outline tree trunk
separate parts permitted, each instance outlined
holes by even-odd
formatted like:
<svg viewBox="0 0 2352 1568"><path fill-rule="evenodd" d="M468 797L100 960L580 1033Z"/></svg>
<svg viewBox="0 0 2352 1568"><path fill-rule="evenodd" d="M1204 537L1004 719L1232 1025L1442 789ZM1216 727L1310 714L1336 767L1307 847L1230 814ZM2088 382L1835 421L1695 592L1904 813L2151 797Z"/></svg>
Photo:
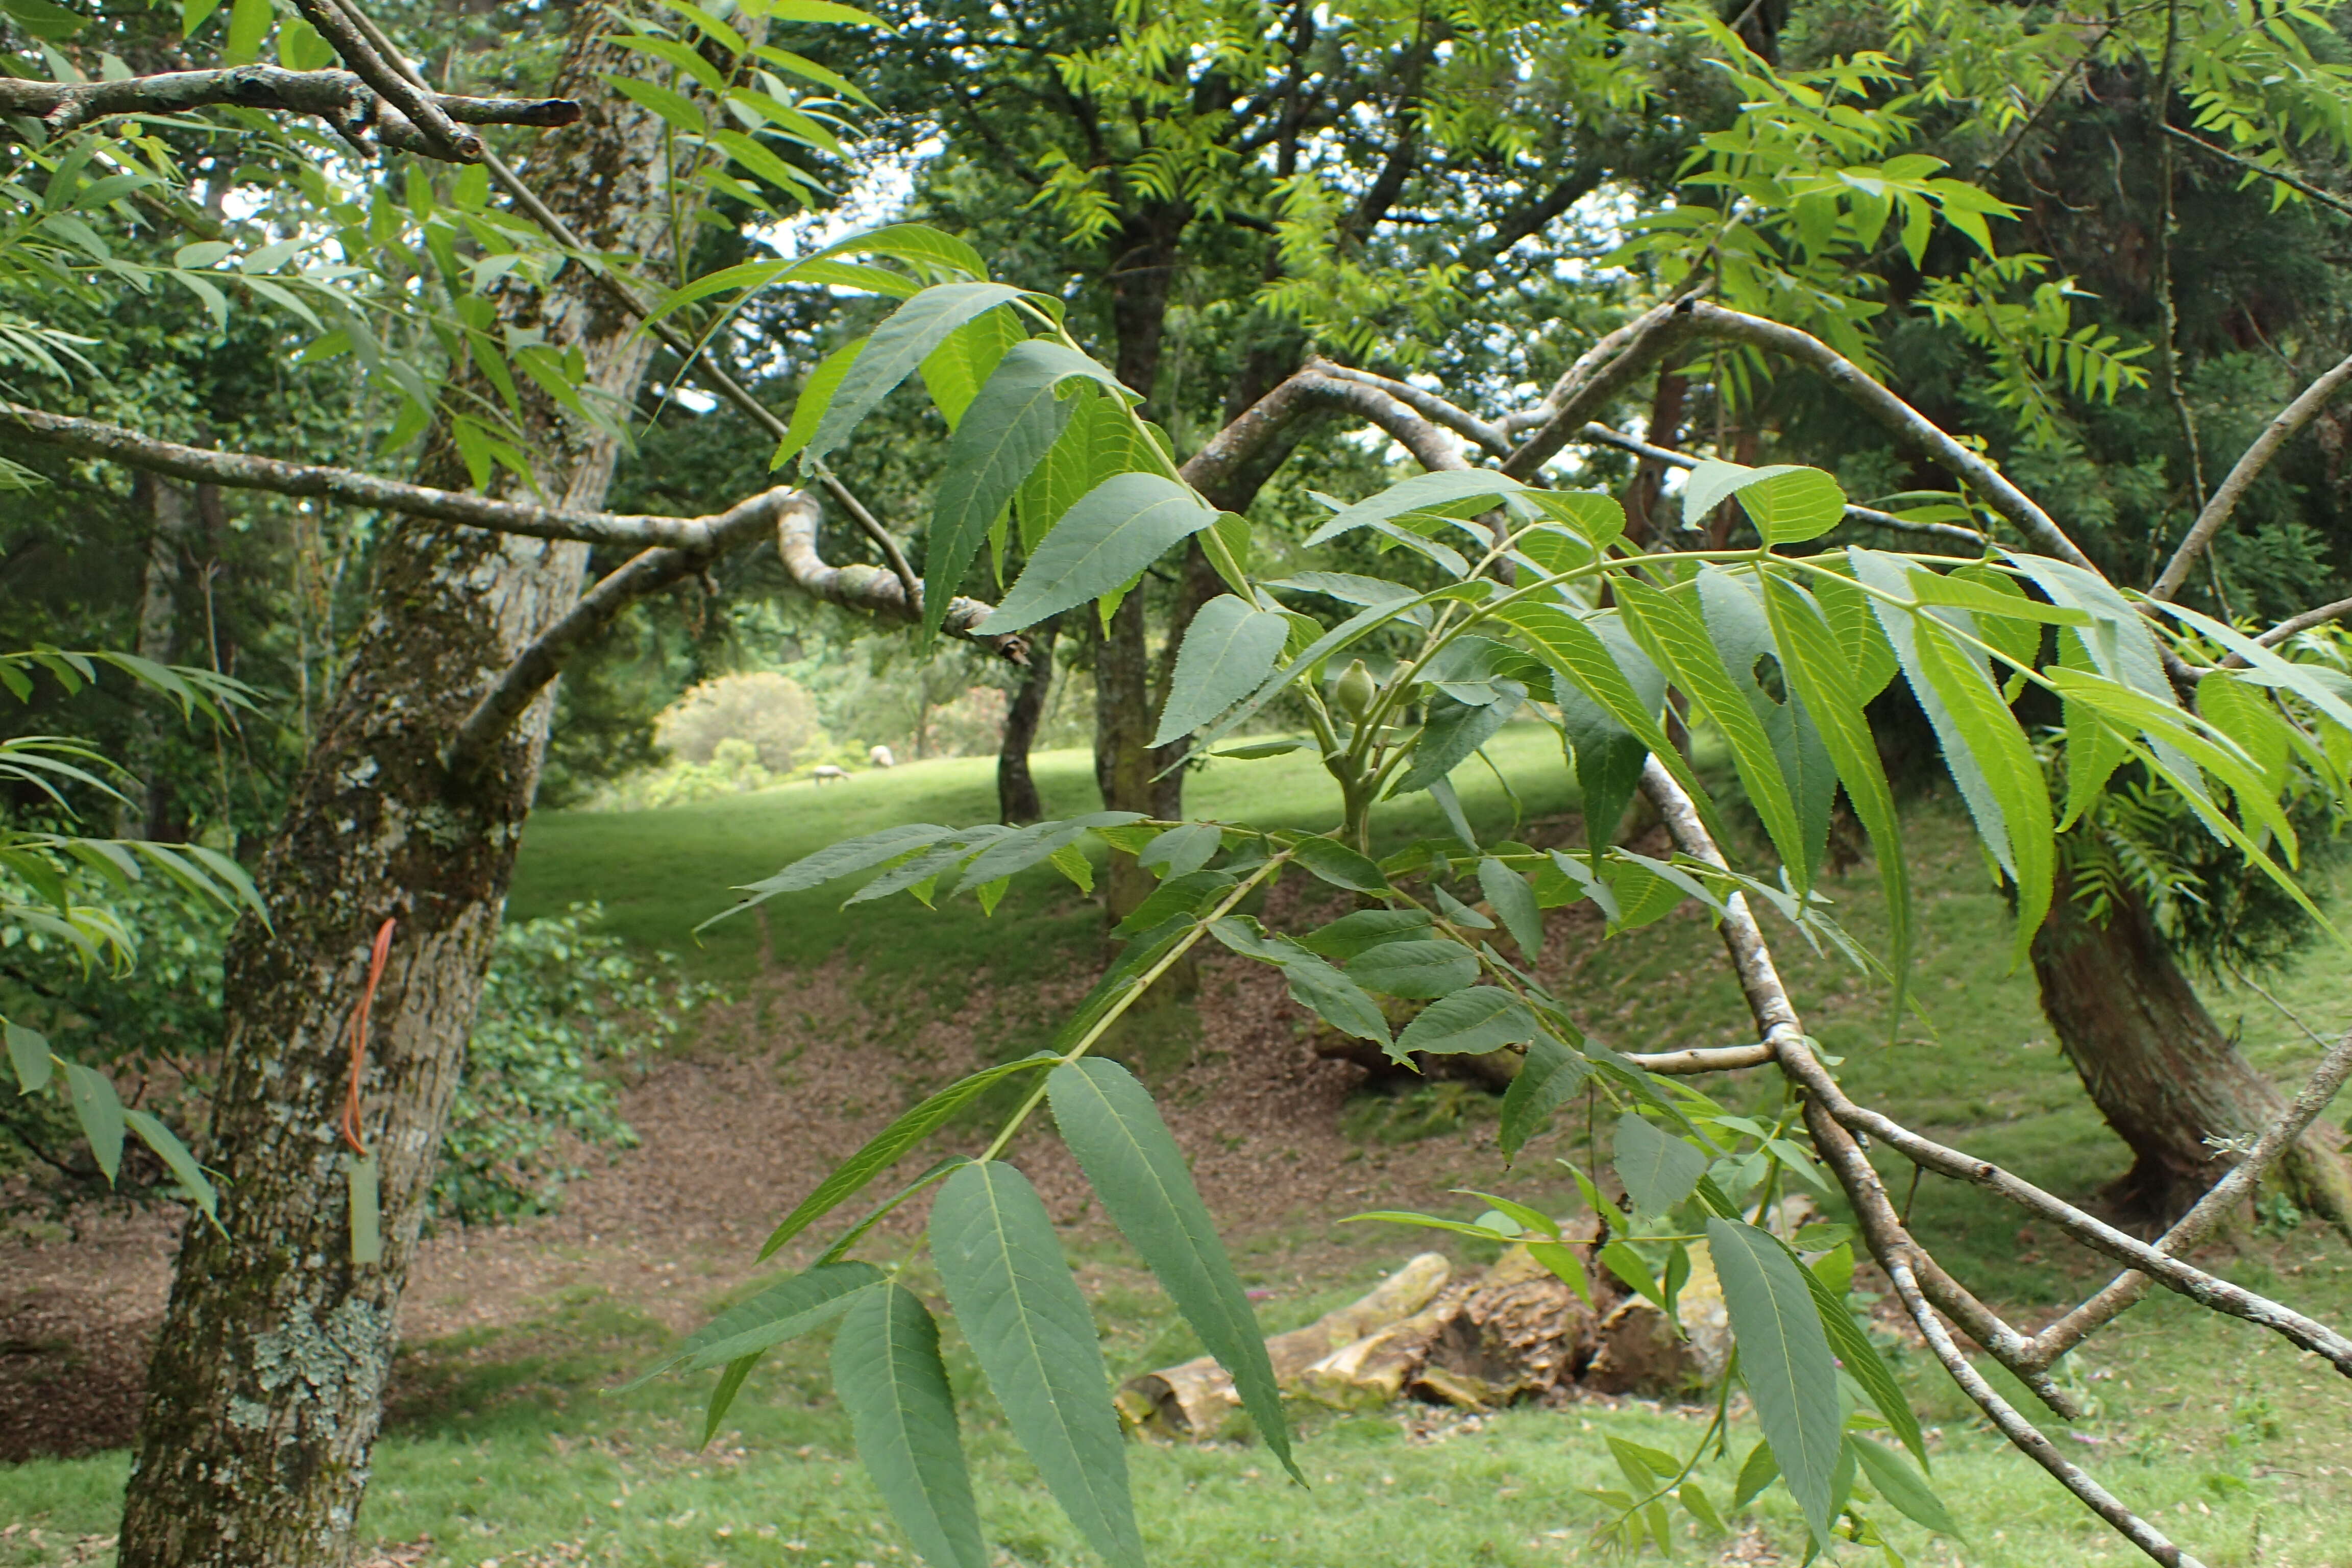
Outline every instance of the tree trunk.
<svg viewBox="0 0 2352 1568"><path fill-rule="evenodd" d="M2138 900L2118 900L2103 924L2070 898L2063 877L2056 900L2031 949L2044 1012L2093 1100L2135 1156L2134 1165L2102 1194L2119 1216L2154 1235L2184 1212L2226 1171L2233 1157L2208 1140L2252 1140L2284 1105L2278 1091L2240 1053L2210 1015ZM2273 1174L2299 1205L2341 1224L2352 1220L2352 1176L2334 1149L2333 1129L2313 1129L2282 1156Z"/></svg>
<svg viewBox="0 0 2352 1568"><path fill-rule="evenodd" d="M276 927L239 926L226 958L225 1058L206 1157L224 1173L221 1230L191 1225L153 1362L121 1540L121 1568L304 1568L348 1562L395 1339L395 1317L541 757L551 701L544 695L475 784L460 791L441 766L440 750L489 681L577 599L587 548L405 521L387 542L368 629L330 709L260 876ZM548 136L530 160L541 195L596 253L657 254L664 231L667 174L661 121L604 88L604 73L638 74L636 57L604 39L604 16L584 8L553 90L588 105L580 123ZM502 323L585 353L594 396L629 406L651 342L573 266L536 294L515 289L502 296ZM377 926L398 918L363 1076L362 1136L381 1164L382 1261L354 1264L338 1123L346 1081L344 1040ZM572 423L524 383L548 500L575 509L601 506L616 453L609 438ZM423 465L428 482L463 485L463 470L444 440Z"/></svg>
<svg viewBox="0 0 2352 1568"><path fill-rule="evenodd" d="M195 524L195 510L188 489L177 481L142 474L134 484L134 496L144 500L151 521L148 550L142 574L140 613L134 648L139 657L158 664L171 664L178 655L178 596L184 572L184 557ZM159 696L143 692L138 700L128 756L131 805L118 813L118 836L139 835L153 840L179 839L169 788L158 772L163 738Z"/></svg>
<svg viewBox="0 0 2352 1568"><path fill-rule="evenodd" d="M1059 619L1054 616L1029 629L1029 665L1007 710L1001 741L997 777L1001 823L1009 826L1023 826L1044 819L1044 806L1031 772L1030 754L1045 710L1053 677L1053 652Z"/></svg>
<svg viewBox="0 0 2352 1568"><path fill-rule="evenodd" d="M1095 771L1104 808L1150 815L1158 803L1152 779L1154 752L1149 743L1155 725L1142 585L1121 600L1105 633L1097 617L1087 612L1096 644L1095 674L1097 688ZM1113 847L1108 858L1106 886L1107 913L1114 924L1139 905L1156 885L1151 874L1138 865L1133 855Z"/></svg>

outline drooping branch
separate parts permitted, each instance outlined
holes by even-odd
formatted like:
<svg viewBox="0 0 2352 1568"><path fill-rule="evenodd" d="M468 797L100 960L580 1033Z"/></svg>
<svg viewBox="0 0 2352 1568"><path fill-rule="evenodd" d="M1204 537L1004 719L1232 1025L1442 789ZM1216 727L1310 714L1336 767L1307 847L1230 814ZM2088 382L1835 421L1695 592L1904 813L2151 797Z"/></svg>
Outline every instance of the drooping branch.
<svg viewBox="0 0 2352 1568"><path fill-rule="evenodd" d="M1505 419L1502 428L1510 435L1524 427L1533 431L1503 464L1503 471L1524 480L1536 473L1617 395L1652 365L1695 335L1696 297L1692 295L1654 308L1601 338L1572 364L1537 407Z"/></svg>
<svg viewBox="0 0 2352 1568"><path fill-rule="evenodd" d="M1919 1275L1933 1261L1901 1232L1877 1179L1855 1142L1828 1115L1820 1086L1837 1091L1812 1052L1742 894L1730 897L1720 929L1754 1015L1782 1067L1806 1090L1809 1125L1865 1226L1865 1239L1895 1284L1906 1308L1945 1370L2011 1444L2044 1468L2080 1502L2166 1568L2202 1567L2077 1466L2065 1458L2039 1429L1999 1394L1961 1352L1929 1300ZM1643 790L1658 806L1680 848L1696 858L1720 864L1720 858L1686 795L1654 757L1644 769ZM2061 1397L2053 1407L2071 1415L2071 1404ZM2028 1374L2028 1384L2048 1385L2047 1376Z"/></svg>
<svg viewBox="0 0 2352 1568"><path fill-rule="evenodd" d="M2179 1254L2199 1244L2240 1204L2250 1198L2260 1177L2326 1108L2352 1074L2352 1030L2327 1050L2296 1097L2275 1117L2239 1162L2156 1242L2160 1253ZM2029 1354L2045 1367L2146 1296L2155 1283L2144 1271L2126 1270L2088 1300L2034 1335Z"/></svg>
<svg viewBox="0 0 2352 1568"><path fill-rule="evenodd" d="M0 402L0 426L66 451L171 478L299 497L325 497L352 504L510 534L617 545L709 549L712 537L741 507L711 517L686 518L590 512L415 485L341 468L295 462L167 442L112 425Z"/></svg>
<svg viewBox="0 0 2352 1568"><path fill-rule="evenodd" d="M1316 357L1308 362L1307 369L1331 377L1380 389L1422 416L1450 429L1500 458L1510 456L1514 446L1501 427L1486 422L1436 394L1408 383Z"/></svg>
<svg viewBox="0 0 2352 1568"><path fill-rule="evenodd" d="M2352 357L2347 357L2319 377L2269 422L2218 487L2149 591L2150 598L2168 601L2179 595L2197 560L2281 448L2352 381Z"/></svg>
<svg viewBox="0 0 2352 1568"><path fill-rule="evenodd" d="M895 573L865 564L834 566L825 563L816 548L820 510L814 497L793 491L793 500L779 510L776 520L778 548L787 572L798 588L811 596L891 619L912 623L921 616L920 598L910 598ZM1026 642L1017 635L981 635L974 628L992 613L993 606L960 595L949 602L941 630L987 648L1016 665L1026 665Z"/></svg>
<svg viewBox="0 0 2352 1568"><path fill-rule="evenodd" d="M2095 1514L2165 1568L2203 1568L2201 1563L2135 1513L2088 1474L2064 1458L2040 1430L1999 1394L1961 1352L1927 1301L1909 1259L1899 1258L1886 1269L1906 1310L1945 1371L2011 1444L2036 1462Z"/></svg>
<svg viewBox="0 0 2352 1568"><path fill-rule="evenodd" d="M305 115L323 120L348 133L372 127L386 145L434 157L447 156L408 116L385 102L358 74L346 70L296 71L259 63L225 68L173 72L79 83L58 83L0 77L0 115L38 119L51 134L64 133L106 117L179 113L215 104ZM581 105L571 99L492 99L432 94L429 101L449 121L462 124L508 124L545 128L572 124L581 116Z"/></svg>
<svg viewBox="0 0 2352 1568"><path fill-rule="evenodd" d="M2334 602L2297 615L2272 628L2255 639L2262 647L2274 647L2299 633L2333 621L2352 619L2352 598ZM2233 652L2221 661L2221 668L2246 668L2248 660Z"/></svg>
<svg viewBox="0 0 2352 1568"><path fill-rule="evenodd" d="M451 775L461 780L471 777L489 758L500 740L580 647L603 632L635 601L704 569L718 552L757 537L773 525L784 509L802 500L797 490L780 487L752 497L715 520L708 544L695 548L658 547L644 551L595 584L574 606L521 653L463 721L444 755Z"/></svg>
<svg viewBox="0 0 2352 1568"><path fill-rule="evenodd" d="M2079 1413L2073 1401L2047 1376L2024 1366L2029 1340L1975 1297L1911 1239L1878 1176L1854 1139L1825 1111L1829 1098L1839 1093L1813 1052L1744 893L1727 899L1718 931L1770 1058L1807 1091L1807 1121L1816 1145L1846 1192L1863 1227L1864 1241L1882 1263L1897 1254L1916 1258L1937 1306L1949 1314L1984 1348L2013 1371L2053 1409L2070 1417ZM1687 795L1654 757L1645 764L1641 788L1655 805L1677 849L1705 864L1727 864Z"/></svg>

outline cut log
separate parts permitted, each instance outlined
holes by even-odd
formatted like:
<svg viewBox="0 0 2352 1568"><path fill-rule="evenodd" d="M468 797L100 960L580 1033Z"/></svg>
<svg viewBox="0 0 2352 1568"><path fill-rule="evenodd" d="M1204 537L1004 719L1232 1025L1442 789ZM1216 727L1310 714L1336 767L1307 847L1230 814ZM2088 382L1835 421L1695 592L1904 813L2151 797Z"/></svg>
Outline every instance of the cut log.
<svg viewBox="0 0 2352 1568"><path fill-rule="evenodd" d="M1304 1371L1333 1352L1421 1311L1444 1290L1451 1278L1451 1263L1440 1254L1419 1254L1358 1300L1327 1314L1305 1327L1271 1337L1265 1342L1278 1384L1295 1390ZM1239 1413L1240 1402L1228 1373L1212 1357L1205 1357L1129 1379L1115 1400L1128 1426L1175 1436L1208 1439L1223 1433Z"/></svg>
<svg viewBox="0 0 2352 1568"><path fill-rule="evenodd" d="M1584 1371L1581 1386L1600 1394L1665 1395L1695 1391L1719 1378L1727 1363L1731 1342L1727 1311L1705 1242L1690 1247L1692 1273L1675 1300L1678 1333L1657 1305L1633 1295L1617 1303L1598 1327L1598 1350Z"/></svg>
<svg viewBox="0 0 2352 1568"><path fill-rule="evenodd" d="M1521 1398L1544 1396L1573 1382L1596 1351L1599 1321L1593 1310L1521 1246L1511 1248L1465 1294L1405 1390L1419 1398L1469 1407L1497 1406Z"/></svg>

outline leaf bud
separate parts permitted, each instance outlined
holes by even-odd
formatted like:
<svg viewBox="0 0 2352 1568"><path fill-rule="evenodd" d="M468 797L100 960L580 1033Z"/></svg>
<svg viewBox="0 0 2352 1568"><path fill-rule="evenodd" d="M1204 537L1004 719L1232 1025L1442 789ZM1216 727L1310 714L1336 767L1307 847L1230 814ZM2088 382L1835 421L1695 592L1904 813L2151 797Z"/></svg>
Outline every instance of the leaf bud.
<svg viewBox="0 0 2352 1568"><path fill-rule="evenodd" d="M1360 721L1370 708L1377 690L1376 683L1363 662L1360 659L1352 662L1337 683L1333 696L1338 708L1352 721Z"/></svg>

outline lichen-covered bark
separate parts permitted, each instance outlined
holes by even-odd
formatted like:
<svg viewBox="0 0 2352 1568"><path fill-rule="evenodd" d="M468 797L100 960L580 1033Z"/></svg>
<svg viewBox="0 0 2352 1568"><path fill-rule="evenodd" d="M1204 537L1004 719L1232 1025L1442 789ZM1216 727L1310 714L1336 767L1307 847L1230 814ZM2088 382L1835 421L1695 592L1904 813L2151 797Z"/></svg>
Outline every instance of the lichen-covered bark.
<svg viewBox="0 0 2352 1568"><path fill-rule="evenodd" d="M398 1305L543 746L548 701L538 702L489 765L462 789L443 770L441 748L499 671L577 599L586 547L409 522L386 544L371 618L260 874L276 928L240 927L227 956L226 1059L205 1157L224 1173L221 1232L191 1226L154 1360L119 1550L122 1568L304 1568L348 1562L395 1336ZM530 177L593 249L647 253L662 243L664 168L659 121L604 88L602 72L634 72L635 58L593 39L602 14L588 7L555 88L587 103L585 118L537 148ZM344 1037L375 930L387 916L399 921L369 1040L362 1133L382 1164L383 1259L353 1265L338 1117L346 1078ZM577 267L535 295L518 290L500 305L508 320L585 352L593 379L625 404L644 373L646 342ZM548 456L541 480L549 500L576 508L600 507L615 456L610 443L541 404L531 412ZM437 450L425 464L429 483L463 483L450 453Z"/></svg>

